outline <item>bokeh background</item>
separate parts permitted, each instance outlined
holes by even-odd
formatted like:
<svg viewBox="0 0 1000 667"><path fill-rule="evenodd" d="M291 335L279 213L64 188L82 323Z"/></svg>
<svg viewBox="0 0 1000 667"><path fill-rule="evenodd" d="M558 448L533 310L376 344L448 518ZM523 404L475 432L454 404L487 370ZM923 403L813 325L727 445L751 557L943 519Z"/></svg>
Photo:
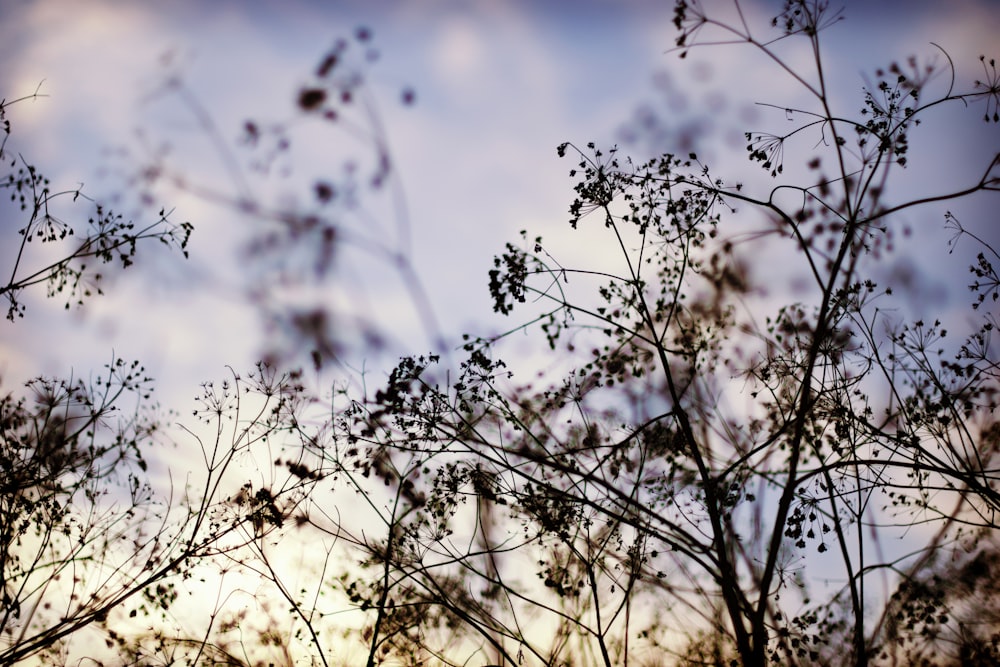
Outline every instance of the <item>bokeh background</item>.
<svg viewBox="0 0 1000 667"><path fill-rule="evenodd" d="M311 299L374 324L386 344L377 351L355 335L340 359L354 368L379 369L397 354L458 345L460 333L487 334L506 327L491 311L486 285L492 257L523 228L546 236L566 260L599 260L602 249L567 233L566 210L572 198L571 163L556 156L557 143L614 145L641 156L662 150L694 151L726 179L767 186L768 177L745 160L743 131L782 128L784 113L754 103L809 104L798 86L737 45L692 52L683 60L673 50L672 3L652 0L341 1L241 2L233 0L150 3L110 1L2 0L0 6L0 94L9 99L36 92L45 96L10 107L11 145L49 174L56 188L76 189L144 222L162 205L195 225L189 262L167 253L147 252L127 275L110 275L105 295L69 312L39 291L30 299L27 319L2 325L0 371L8 388L35 374L81 373L107 362L111 355L140 359L159 383L161 400L182 410L193 386L222 373L226 364L245 368L269 350L275 331L264 326L249 287L269 276L245 251L254 222L230 201L215 201L204 192L236 197L245 187L276 206L302 210L314 179L343 172L344 164L371 147L365 138L302 118L296 97L335 40L348 39L372 114L395 166L392 187L363 201L364 214L349 222L364 242L342 245L336 268ZM948 86L947 51L955 66L956 87L967 89L984 74L977 56L999 46L1000 5L994 0L848 2L841 21L826 34L827 77L842 113L856 113L875 69L912 56L944 67L935 85ZM920 295L912 304L923 315L964 317L968 304L966 268L977 249L968 242L949 258L943 204L899 217L916 231L885 275ZM893 195L939 192L978 173L1000 143L997 126L983 127L983 107L964 110L955 105L913 133L910 164ZM288 128L293 147L264 173L254 172L244 130L248 120ZM998 240L995 207L978 197L954 211L968 228ZM3 209L0 266L9 267L22 215ZM763 28L777 9L775 3L743 2L747 21ZM370 246L373 238L406 257L413 273L402 273ZM141 176L151 163L185 177L185 188L164 178L150 185ZM768 277L765 262L754 276L778 293L795 286L779 273ZM782 54L797 63L808 64L809 55L793 44ZM736 218L751 233L760 220ZM64 216L83 216L88 210L67 208Z"/></svg>
<svg viewBox="0 0 1000 667"><path fill-rule="evenodd" d="M457 349L463 333L486 337L514 325L492 312L487 287L492 258L523 229L543 236L562 265L596 267L610 254L586 229L570 232L567 210L573 198L572 160L557 158L557 144L614 146L639 157L696 151L714 174L763 193L776 182L746 159L744 131L781 131L791 125L785 109L812 105L799 84L739 43L692 51L683 60L673 48L672 2L661 0L399 0L288 1L182 0L167 2L0 0L0 98L38 97L9 107L13 133L6 147L44 170L57 190L76 189L142 223L153 222L161 206L195 227L189 257L142 247L135 268L107 275L104 295L71 310L39 289L27 295L26 319L0 325L0 379L8 392L36 374L85 377L114 357L140 360L157 382L159 401L186 418L199 383L250 367L262 356L281 354L308 367L311 341L273 323L284 305L326 311L341 348L314 377L320 384L364 379L378 386L397 355ZM912 56L939 67L934 90L947 91L954 63L955 88L968 91L984 73L978 56L1000 57L1000 2L990 0L836 0L844 18L824 35L825 72L837 114L856 115L876 70ZM996 193L904 212L891 223L913 231L875 271L899 295L899 315L942 319L958 335L969 320L968 266L980 249L967 239L952 249L945 211L1000 249ZM908 168L896 172L888 196L897 200L944 193L975 180L1000 146L1000 124L983 124L984 107L954 104L933 113L912 134ZM274 226L262 208L307 216L315 205L315 183L369 173L373 148L387 150L392 168L388 183L375 192L361 187L357 206L320 210L341 229L333 269L319 277L308 268L309 248L256 254L247 250ZM363 81L341 123L326 123L299 108L300 92L315 83L314 70L339 39L348 44L342 72ZM752 246L752 278L761 288L759 304L805 299L794 264L762 243ZM25 215L8 203L0 203L0 272L11 271ZM510 365L527 374L550 362L543 341L516 335ZM751 242L769 223L743 210L726 219L724 234ZM199 463L190 437L186 445L154 452L159 473ZM741 1L747 23L764 31L781 2ZM784 178L800 174L817 139L815 133L788 151ZM774 46L788 64L808 70L812 57L796 40ZM92 206L60 198L58 216L84 220ZM731 14L729 1L702 0ZM248 136L247 121L262 134L255 142Z"/></svg>

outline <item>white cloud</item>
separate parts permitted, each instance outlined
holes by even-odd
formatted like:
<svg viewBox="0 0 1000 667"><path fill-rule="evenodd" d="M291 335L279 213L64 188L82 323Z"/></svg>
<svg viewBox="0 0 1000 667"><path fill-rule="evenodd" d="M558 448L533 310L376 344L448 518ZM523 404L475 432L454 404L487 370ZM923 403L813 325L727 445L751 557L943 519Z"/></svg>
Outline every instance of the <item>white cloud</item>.
<svg viewBox="0 0 1000 667"><path fill-rule="evenodd" d="M464 86L484 77L485 53L484 37L479 28L465 17L459 16L452 16L444 19L441 26L436 27L433 50L433 61L436 70L445 82L452 86Z"/></svg>

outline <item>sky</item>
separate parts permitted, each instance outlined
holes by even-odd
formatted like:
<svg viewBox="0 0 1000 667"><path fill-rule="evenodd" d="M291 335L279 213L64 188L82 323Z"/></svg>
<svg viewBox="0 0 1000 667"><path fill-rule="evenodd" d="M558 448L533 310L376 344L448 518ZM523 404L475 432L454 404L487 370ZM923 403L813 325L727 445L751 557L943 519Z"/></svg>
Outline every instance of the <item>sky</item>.
<svg viewBox="0 0 1000 667"><path fill-rule="evenodd" d="M439 334L453 347L463 332L485 335L511 325L492 313L487 288L492 259L522 228L543 236L565 264L600 262L607 253L585 230L572 234L566 223L572 195L571 163L556 156L558 143L620 145L640 155L671 147L696 151L716 172L757 187L770 181L745 159L743 131L780 126L785 116L754 103L805 104L801 91L739 45L693 52L683 61L673 51L672 3L659 0L414 0L407 2L348 0L118 2L114 1L0 0L0 97L45 96L9 108L14 133L10 144L44 170L58 187L75 188L148 222L159 205L175 210L171 219L195 224L189 261L164 252L141 254L136 267L112 279L105 295L69 311L40 293L29 299L25 320L0 323L0 378L6 391L36 374L85 376L114 356L141 360L158 383L159 401L185 415L200 383L252 365L273 342L246 294L267 273L246 254L246 243L261 227L232 205L222 205L191 190L237 197L242 190L291 210L303 210L314 179L343 175L345 161L370 153L371 141L298 113L295 100L324 56L340 37L352 43L352 64L362 65L373 116L361 117L368 131L376 121L396 168L390 189L365 201L362 214L347 217L352 240L339 251L337 272L319 291L303 296L372 321L390 344L384 355L357 344L345 357L343 369L381 374L392 355L425 352ZM866 74L912 54L943 62L937 44L953 58L959 88L982 76L978 55L1000 56L999 0L846 0L843 20L826 33L827 70L835 104L845 114L857 112ZM943 191L970 178L1000 145L1000 125L984 126L980 107L939 112L914 136L911 161L900 196ZM899 266L912 285L917 315L963 318L968 309L967 266L978 249L966 242L950 257L943 217L947 204L900 216L915 229ZM288 128L292 148L261 175L250 166L268 149L249 150L243 140L246 120ZM964 224L1000 245L995 198L978 197L953 208ZM0 207L0 271L8 271L21 216ZM185 177L186 189L161 181L151 188L137 174L154 161ZM776 2L743 2L752 24L765 26ZM781 258L763 255L755 277L780 276ZM402 275L381 251L402 251L413 271ZM803 64L805 55L792 46L783 55ZM62 215L86 215L89 209L66 207ZM358 45L357 28L369 30L372 38ZM737 218L751 232L761 221ZM401 102L406 90L415 91L412 105ZM366 62L369 48L377 48L378 60ZM154 204L144 204L140 196L148 188ZM728 2L704 0L705 6L731 6ZM279 298L301 297L287 288Z"/></svg>
<svg viewBox="0 0 1000 667"><path fill-rule="evenodd" d="M370 149L370 143L297 114L295 97L337 38L348 38L363 69L372 112L397 171L391 189L365 203L365 216L352 221L359 242L341 248L335 280L324 284L323 303L375 322L393 354L427 351L441 335L453 346L462 332L489 334L506 326L492 313L486 288L492 257L523 228L546 236L567 260L599 261L603 250L565 225L573 184L554 148L563 141L620 143L640 154L677 142L734 179L761 184L768 180L745 161L742 132L782 121L755 101L791 104L803 98L790 79L780 77L741 47L697 51L680 61L673 46L672 3L644 0L559 2L418 0L411 2L236 1L151 3L0 0L0 82L7 99L38 91L45 96L10 108L16 146L63 188L84 184L84 192L144 221L162 204L195 225L189 262L157 252L108 286L108 294L70 312L37 294L24 321L5 325L0 341L0 371L7 381L97 367L113 355L142 360L170 399L223 372L225 364L246 368L268 348L268 333L247 298L248 286L260 278L244 249L254 224L238 211L190 192L198 188L235 197L245 187L265 201L301 210L313 179L343 173L344 162ZM942 60L934 41L952 56L960 86L982 74L977 57L996 45L1000 16L996 0L963 0L955 2L846 2L843 21L828 30L827 73L843 112L856 112L865 75L911 54ZM984 127L979 108L954 121L942 113L939 125L915 139L908 182L912 192L936 191L975 171L1000 140L996 126ZM923 292L917 306L940 310L965 305L966 258L942 265L946 239L941 206L906 221L918 229L906 268ZM256 157L240 140L246 119L288 126L293 148L264 178L248 167ZM158 182L152 208L142 203L141 168L157 160L185 178L186 189ZM965 224L988 235L996 227L980 197L960 214ZM413 271L402 275L372 245L404 254ZM772 11L768 3L745 2L751 22L763 26ZM360 368L374 353L359 345L348 355L351 368ZM8 235L21 221L5 211L2 231ZM355 31L364 26L372 38L358 46ZM413 105L400 102L405 90L415 91ZM794 48L784 53L793 61L805 55ZM372 63L362 54L373 47L379 55ZM0 267L12 261L4 249ZM299 298L288 289L279 298Z"/></svg>

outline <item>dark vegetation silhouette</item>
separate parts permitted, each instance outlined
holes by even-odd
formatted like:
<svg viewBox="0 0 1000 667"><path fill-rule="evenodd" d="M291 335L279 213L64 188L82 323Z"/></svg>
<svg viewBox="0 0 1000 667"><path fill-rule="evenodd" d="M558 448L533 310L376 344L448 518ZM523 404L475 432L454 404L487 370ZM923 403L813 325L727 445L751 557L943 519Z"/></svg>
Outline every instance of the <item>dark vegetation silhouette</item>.
<svg viewBox="0 0 1000 667"><path fill-rule="evenodd" d="M676 55L724 44L757 51L809 96L801 108L765 99L781 132L747 131L746 154L766 178L734 182L689 151L633 161L617 148L558 146L577 182L568 222L591 253L551 246L528 231L504 249L488 273L489 295L498 314L527 313L506 335L466 337L460 351L404 357L377 387L362 373L335 383L332 395L308 389L301 373L267 365L205 390L188 436L204 454L202 481L164 499L150 482L144 459L162 428L151 413L142 369L117 360L94 383L40 379L2 404L4 488L2 665L39 655L56 664L85 656L109 664L308 664L991 665L1000 661L1000 602L997 598L998 359L991 345L1000 290L995 251L949 212L941 222L954 232L953 244L978 244L968 313L958 322L908 319L908 293L882 281L880 267L906 251L904 214L945 203L955 212L1000 190L1000 152L976 168L969 183L907 198L911 146L937 132L933 110L954 105L983 127L984 142L999 119L1000 81L993 59L981 58L983 78L966 88L947 53L876 69L850 115L836 110L824 71L821 38L842 16L824 0L785 1L771 26L751 27L735 1L732 22L684 0L675 3ZM238 188L235 196L205 195L274 225L258 247L294 259L299 239L311 251L351 237L327 211L300 213L270 210ZM365 95L361 77L337 78L346 42L329 52L296 100L300 113L335 124ZM289 316L287 326L320 367L344 348L331 332L337 316L318 307ZM551 367L522 381L524 360L507 345L525 331ZM380 193L393 174L383 133L372 136L371 189ZM324 180L311 185L320 205L351 189ZM804 286L797 291L774 288L764 262L781 262L782 278ZM809 64L784 60L785 45L807 44ZM135 418L106 410L127 396L137 396ZM375 253L406 274L404 252L382 248ZM71 641L89 630L105 642L100 651ZM268 126L250 121L245 140L260 145ZM183 231L162 219L145 236ZM255 303L267 311L281 299L267 294ZM36 184L24 211L41 206ZM272 126L280 154L283 127ZM202 615L190 614L193 590Z"/></svg>
<svg viewBox="0 0 1000 667"><path fill-rule="evenodd" d="M46 664L63 664L87 658L132 664L240 662L215 635L221 607L208 616L196 640L180 634L173 611L179 598L202 595L207 581L221 581L251 558L266 564L262 542L281 528L320 478L302 463L312 456L306 442L295 442L297 417L308 403L299 371L280 371L266 362L219 383L204 383L188 422L154 402L152 380L140 364L113 356L101 372L63 378L39 377L0 399L0 665L39 660ZM198 100L166 59L162 85L151 95L177 98L224 155L233 189L228 192L194 184L168 160L168 151L124 156L125 185L138 195L140 216L155 210L156 189L164 185L241 213L256 225L242 252L250 279L243 295L261 313L276 343L264 352L275 363L305 356L318 366L344 342L361 337L371 347L379 343L368 322L342 317L334 328L322 308L301 298L287 306L282 297L333 272L335 246L352 245L375 256L403 275L408 272L403 238L393 247L385 230L370 227L363 206L367 192L393 188L387 145L358 64L347 57L360 50L362 63L376 59L369 32L360 29L351 40L336 41L314 74L315 83L292 104L292 117L334 123L366 150L339 175L309 184L312 206L304 211L282 208L251 187L253 176L269 177L290 147L292 136L285 121L264 125L248 119L239 144L250 153L243 168ZM0 102L2 188L11 195L4 211L5 234L17 240L2 247L8 281L0 288L12 327L30 314L29 306L40 296L63 299L67 310L103 293L111 275L153 259L156 245L187 256L194 225L174 222L174 212L160 208L151 222L136 222L89 198L81 187L59 191L16 143L17 131L10 118L12 106L37 103L46 95L34 94ZM357 227L330 225L331 214L356 211ZM179 450L195 464L189 469L169 469ZM252 643L267 650L270 630L263 625ZM278 439L291 451L276 461ZM293 338L307 351L292 353L287 344ZM401 103L413 104L413 93L406 88Z"/></svg>
<svg viewBox="0 0 1000 667"><path fill-rule="evenodd" d="M282 524L275 505L295 504L306 487L293 474L263 490L245 483L240 493L230 494L233 473L260 443L286 426L300 389L289 374L279 375L262 364L245 379L204 386L194 418L209 425L213 439L194 438L200 448L202 468L180 488L170 487L156 476L164 461L146 462L170 446L165 414L152 399L152 380L140 364L112 356L101 372L63 378L37 377L17 392L0 396L0 664L8 665L40 660L44 664L64 664L76 656L90 654L94 646L127 647L130 642L115 628L160 617L178 597L178 584L191 579L201 563L227 558ZM63 216L65 208L71 216L90 201L80 190L55 192L41 170L7 144L12 131L6 115L10 105L37 99L38 95L0 103L5 134L1 153L6 171L1 186L11 193L7 215L22 214L18 243L5 246L5 260L11 260L10 280L1 290L8 302L8 321L25 318L31 289L45 284L48 297L66 298L66 308L103 293L101 265L129 267L156 241L184 253L194 226L187 222L174 225L163 210L152 224L134 223L96 203L85 224Z"/></svg>

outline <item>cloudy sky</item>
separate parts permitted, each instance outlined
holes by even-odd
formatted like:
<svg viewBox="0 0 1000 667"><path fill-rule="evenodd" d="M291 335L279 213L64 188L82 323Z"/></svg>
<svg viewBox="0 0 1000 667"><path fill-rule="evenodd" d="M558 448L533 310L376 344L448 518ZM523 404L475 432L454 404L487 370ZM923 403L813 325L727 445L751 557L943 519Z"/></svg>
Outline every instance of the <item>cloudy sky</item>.
<svg viewBox="0 0 1000 667"><path fill-rule="evenodd" d="M186 179L184 189L162 181L152 189L156 204L174 208L173 220L195 223L190 262L155 253L133 275L113 280L106 296L67 314L56 301L31 300L26 321L4 325L0 343L0 371L9 379L95 367L114 355L141 359L162 384L186 397L199 381L220 375L225 364L245 368L262 352L262 328L245 294L252 267L244 253L248 222L233 207L206 199L204 192L236 198L245 189L267 201L300 210L316 177L342 174L345 162L370 150L372 140L307 119L296 112L296 97L337 38L349 39L356 65L365 71L366 132L376 127L396 166L393 188L365 202L365 214L350 221L358 242L342 249L330 302L376 322L397 351L423 351L430 343L410 286L426 296L438 331L453 340L465 329L481 334L503 326L491 314L486 286L492 256L522 228L559 240L568 257L585 258L601 251L566 233L566 209L573 196L568 162L557 159L555 146L564 141L626 144L639 153L676 144L684 151L694 148L720 172L760 180L745 162L742 132L777 122L754 101L790 104L804 98L799 90L745 50L731 47L693 53L683 61L669 51L673 43L672 3L652 0L582 0L571 2L416 0L409 2L246 1L146 3L0 0L0 94L10 100L37 91L46 96L10 108L14 145L48 174L58 188L85 184L84 192L144 221L154 213L138 197L146 185L133 179L142 167L158 161ZM998 45L1000 14L996 0L963 0L952 2L845 2L844 21L830 29L827 40L828 73L843 113L857 112L864 75L912 54L944 62L933 41L952 55L963 88L982 73L977 56ZM909 179L913 191L938 191L977 170L1000 136L981 122L982 109L973 109L956 121L946 115L915 142ZM288 128L293 148L264 175L251 168L261 156L240 143L246 120ZM925 303L944 309L961 300L967 261L957 260L944 272L911 262L909 269L927 291ZM933 208L908 221L920 230L913 257L944 257L943 208ZM4 208L0 268L12 263L11 232L24 222ZM980 232L993 226L981 201L955 212ZM403 276L371 247L404 252L415 272ZM745 2L750 23L765 27L773 10L767 2ZM362 44L355 38L361 25L372 33ZM416 91L413 105L401 103L406 90ZM794 48L784 53L793 61L804 55Z"/></svg>
<svg viewBox="0 0 1000 667"><path fill-rule="evenodd" d="M14 324L0 322L0 376L5 391L36 374L86 376L113 356L140 360L157 380L162 404L186 415L199 383L250 366L272 343L249 293L272 276L267 257L247 257L247 243L268 226L233 203L245 197L288 211L308 212L315 181L342 179L351 160L369 169L373 143L386 146L395 167L389 188L365 197L356 211L335 211L345 230L335 273L316 289L277 289L275 299L311 299L372 322L389 342L389 354L425 352L439 333L454 345L463 331L485 334L510 326L491 313L487 285L493 256L522 229L543 235L562 263L592 266L608 253L584 231L571 233L566 223L573 183L555 149L560 142L618 144L642 156L658 150L693 151L730 180L770 188L771 181L746 161L743 131L781 128L786 114L754 103L809 104L797 84L740 45L693 52L682 61L671 51L674 35L670 0L176 0L156 3L95 0L0 0L0 97L12 100L38 91L41 97L8 108L13 133L6 150L23 155L50 176L56 190L78 188L140 222L150 223L161 205L195 226L189 261L162 252L142 253L135 269L111 279L105 295L69 312L40 292L28 298L27 317ZM856 114L867 75L913 55L945 65L938 44L956 63L956 88L968 89L983 73L978 56L1000 57L1000 2L993 0L845 0L844 19L826 33L826 70L837 112ZM912 286L912 304L920 316L963 319L968 311L967 266L978 249L967 242L949 257L943 215L950 209L969 227L1000 246L996 196L928 207L899 217L913 228L895 275ZM983 107L935 111L912 137L911 162L894 194L900 198L945 192L976 177L1000 145L1000 125L982 123ZM350 42L345 72L363 72L365 82L345 123L330 124L298 111L295 100L338 39ZM0 202L0 276L11 270L23 215ZM378 377L386 358L361 345L346 354L349 375L364 367ZM765 29L780 1L741 2L750 24ZM755 279L773 283L783 258L761 255ZM780 52L794 66L809 67L808 55L792 42ZM59 216L84 220L91 208L63 200ZM741 216L728 221L736 232L760 230L761 221ZM385 253L404 255L413 272L400 272ZM263 133L255 148L247 144L248 119ZM161 178L153 184L141 177L149 165L161 166ZM269 161L269 152L283 136L291 147ZM729 0L703 0L703 5L731 12ZM935 84L947 88L947 71Z"/></svg>

